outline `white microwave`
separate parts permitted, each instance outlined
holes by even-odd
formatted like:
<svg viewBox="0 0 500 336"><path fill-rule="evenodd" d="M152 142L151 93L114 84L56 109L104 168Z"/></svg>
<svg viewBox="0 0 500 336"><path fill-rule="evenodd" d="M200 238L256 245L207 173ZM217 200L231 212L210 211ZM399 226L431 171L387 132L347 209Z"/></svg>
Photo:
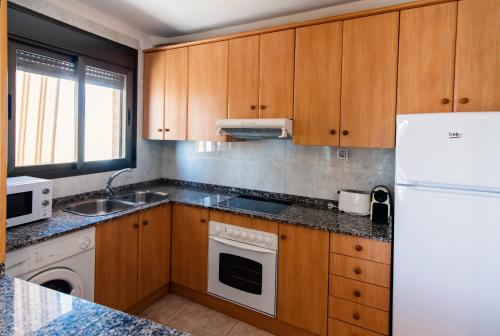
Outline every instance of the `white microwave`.
<svg viewBox="0 0 500 336"><path fill-rule="evenodd" d="M52 213L52 181L43 179L26 176L12 177L7 179L7 227L11 227L51 217Z"/></svg>

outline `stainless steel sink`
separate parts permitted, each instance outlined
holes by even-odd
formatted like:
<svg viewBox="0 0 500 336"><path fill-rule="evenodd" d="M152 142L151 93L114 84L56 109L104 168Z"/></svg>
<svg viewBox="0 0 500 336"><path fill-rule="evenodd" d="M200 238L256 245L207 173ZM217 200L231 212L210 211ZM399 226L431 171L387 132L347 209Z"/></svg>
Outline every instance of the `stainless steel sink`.
<svg viewBox="0 0 500 336"><path fill-rule="evenodd" d="M107 215L130 209L136 206L134 203L128 202L122 200L110 199L97 199L93 200L89 200L75 203L63 209L68 212L83 216L98 216Z"/></svg>
<svg viewBox="0 0 500 336"><path fill-rule="evenodd" d="M127 202L138 204L143 204L157 202L166 199L169 195L168 193L148 191L136 191L125 194L116 196L116 199Z"/></svg>

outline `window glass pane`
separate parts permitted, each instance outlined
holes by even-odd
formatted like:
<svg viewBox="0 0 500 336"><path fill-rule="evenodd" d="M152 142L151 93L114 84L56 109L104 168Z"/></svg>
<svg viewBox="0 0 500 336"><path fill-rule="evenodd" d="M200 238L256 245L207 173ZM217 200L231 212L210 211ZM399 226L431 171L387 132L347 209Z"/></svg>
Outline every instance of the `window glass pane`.
<svg viewBox="0 0 500 336"><path fill-rule="evenodd" d="M76 162L77 96L76 71L76 62L54 58L18 49L16 53L16 113L15 166L26 166Z"/></svg>
<svg viewBox="0 0 500 336"><path fill-rule="evenodd" d="M125 109L126 83L126 76L90 66L86 66L85 73L85 140L84 161L90 161L107 160L125 158L125 131L126 113Z"/></svg>

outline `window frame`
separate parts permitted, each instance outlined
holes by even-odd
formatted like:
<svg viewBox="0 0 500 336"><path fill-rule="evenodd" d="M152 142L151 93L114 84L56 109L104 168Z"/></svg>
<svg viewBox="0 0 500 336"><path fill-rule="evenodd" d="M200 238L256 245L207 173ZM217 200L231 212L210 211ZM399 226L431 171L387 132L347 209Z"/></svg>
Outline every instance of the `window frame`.
<svg viewBox="0 0 500 336"><path fill-rule="evenodd" d="M8 176L15 176L26 175L43 178L58 178L118 170L125 168L136 168L136 153L137 133L136 110L136 82L135 69L128 69L122 66L111 63L105 60L99 60L88 56L70 52L54 47L28 41L9 35L8 48L9 57L8 62L8 154L7 170ZM16 70L17 66L16 53L17 48L59 59L70 59L77 62L77 71L76 75L77 87L77 112L76 162L15 167L16 147ZM85 130L85 66L91 66L121 74L126 77L125 121L125 158L84 162Z"/></svg>

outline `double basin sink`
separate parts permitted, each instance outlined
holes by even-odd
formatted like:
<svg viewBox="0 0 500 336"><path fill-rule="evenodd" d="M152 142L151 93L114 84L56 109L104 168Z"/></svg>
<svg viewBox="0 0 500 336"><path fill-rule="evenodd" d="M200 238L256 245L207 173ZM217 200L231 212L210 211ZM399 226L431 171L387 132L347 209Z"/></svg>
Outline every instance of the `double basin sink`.
<svg viewBox="0 0 500 336"><path fill-rule="evenodd" d="M113 214L119 212L128 210L139 206L164 200L170 195L162 192L144 191L135 191L107 199L96 199L79 202L72 204L64 209L65 211L83 216L99 216Z"/></svg>

